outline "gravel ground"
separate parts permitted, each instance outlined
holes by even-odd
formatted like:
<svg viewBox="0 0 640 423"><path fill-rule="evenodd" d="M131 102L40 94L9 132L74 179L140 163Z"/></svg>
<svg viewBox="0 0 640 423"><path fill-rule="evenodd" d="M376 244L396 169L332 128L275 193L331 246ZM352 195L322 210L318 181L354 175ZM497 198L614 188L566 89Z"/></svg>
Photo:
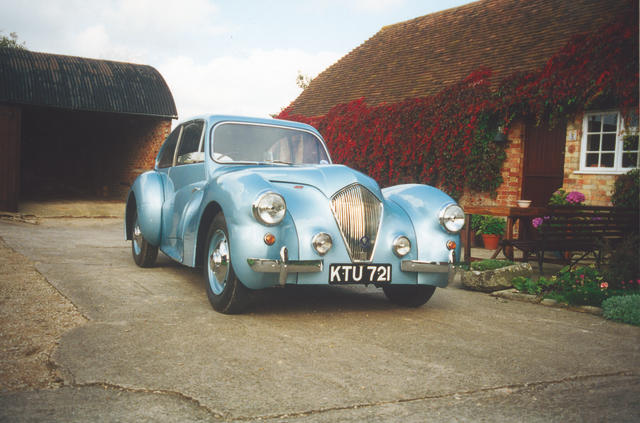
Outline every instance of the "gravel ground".
<svg viewBox="0 0 640 423"><path fill-rule="evenodd" d="M50 360L50 356L64 333L83 324L86 320L69 300L59 293L37 270L32 262L12 249L0 237L0 392L54 388L61 385L62 380L57 370Z"/></svg>

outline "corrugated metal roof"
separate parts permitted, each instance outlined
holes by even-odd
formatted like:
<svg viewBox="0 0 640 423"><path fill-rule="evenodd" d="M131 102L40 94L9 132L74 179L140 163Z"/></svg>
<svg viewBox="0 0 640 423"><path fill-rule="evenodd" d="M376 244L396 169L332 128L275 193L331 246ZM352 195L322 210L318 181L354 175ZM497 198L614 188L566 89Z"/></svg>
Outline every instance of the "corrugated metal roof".
<svg viewBox="0 0 640 423"><path fill-rule="evenodd" d="M0 48L0 102L34 105L87 111L108 112L173 118L177 117L176 107L171 93L161 74L152 66L35 52L12 48Z"/></svg>

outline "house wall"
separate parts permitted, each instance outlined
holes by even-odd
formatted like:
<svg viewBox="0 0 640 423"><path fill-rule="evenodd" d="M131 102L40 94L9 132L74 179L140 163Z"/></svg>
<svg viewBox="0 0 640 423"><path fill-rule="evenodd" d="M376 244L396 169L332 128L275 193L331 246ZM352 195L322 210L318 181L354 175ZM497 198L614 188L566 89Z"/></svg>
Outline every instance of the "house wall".
<svg viewBox="0 0 640 423"><path fill-rule="evenodd" d="M171 119L101 113L70 111L42 108L25 108L23 112L22 126L21 193L22 198L100 197L123 198L137 175L153 167L156 155L164 139L170 131Z"/></svg>
<svg viewBox="0 0 640 423"><path fill-rule="evenodd" d="M569 120L567 124L567 134L565 148L563 188L566 192L579 191L586 196L585 205L611 206L610 198L617 175L589 174L579 173L583 114L578 114ZM494 199L487 193L477 193L466 190L460 201L463 206L516 206L516 201L521 199L523 172L524 146L524 123L520 122L511 126L508 136L509 143L506 149L507 157L501 170L501 174L504 182L497 191L497 195Z"/></svg>

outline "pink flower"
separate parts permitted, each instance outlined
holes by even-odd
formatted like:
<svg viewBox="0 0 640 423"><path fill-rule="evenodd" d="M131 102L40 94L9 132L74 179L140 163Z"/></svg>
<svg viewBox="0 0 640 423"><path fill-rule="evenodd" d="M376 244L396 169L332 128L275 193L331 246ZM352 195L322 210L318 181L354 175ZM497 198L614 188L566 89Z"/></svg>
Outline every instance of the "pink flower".
<svg viewBox="0 0 640 423"><path fill-rule="evenodd" d="M585 196L581 193L577 191L573 191L569 193L568 193L566 197L567 202L571 204L579 204L585 201Z"/></svg>
<svg viewBox="0 0 640 423"><path fill-rule="evenodd" d="M538 218L534 218L532 221L532 225L534 228L538 228L543 223L543 219L539 217Z"/></svg>
<svg viewBox="0 0 640 423"><path fill-rule="evenodd" d="M604 282L600 284L600 288L603 289L607 289L608 287L608 283L606 282Z"/></svg>

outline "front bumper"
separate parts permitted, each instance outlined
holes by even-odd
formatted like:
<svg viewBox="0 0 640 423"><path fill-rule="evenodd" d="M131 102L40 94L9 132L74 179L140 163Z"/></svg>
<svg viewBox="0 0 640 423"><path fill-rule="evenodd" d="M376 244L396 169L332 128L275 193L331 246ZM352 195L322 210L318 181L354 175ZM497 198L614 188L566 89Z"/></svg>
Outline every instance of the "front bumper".
<svg viewBox="0 0 640 423"><path fill-rule="evenodd" d="M280 260L252 258L247 259L247 263L252 270L256 272L269 273L279 273L278 281L281 286L285 285L287 277L289 273L318 273L323 271L323 260L288 260L288 248L282 247L280 251ZM401 270L404 272L447 274L447 282L451 283L455 275L455 250L451 250L449 256L448 262L431 262L416 260L405 260L401 261Z"/></svg>

